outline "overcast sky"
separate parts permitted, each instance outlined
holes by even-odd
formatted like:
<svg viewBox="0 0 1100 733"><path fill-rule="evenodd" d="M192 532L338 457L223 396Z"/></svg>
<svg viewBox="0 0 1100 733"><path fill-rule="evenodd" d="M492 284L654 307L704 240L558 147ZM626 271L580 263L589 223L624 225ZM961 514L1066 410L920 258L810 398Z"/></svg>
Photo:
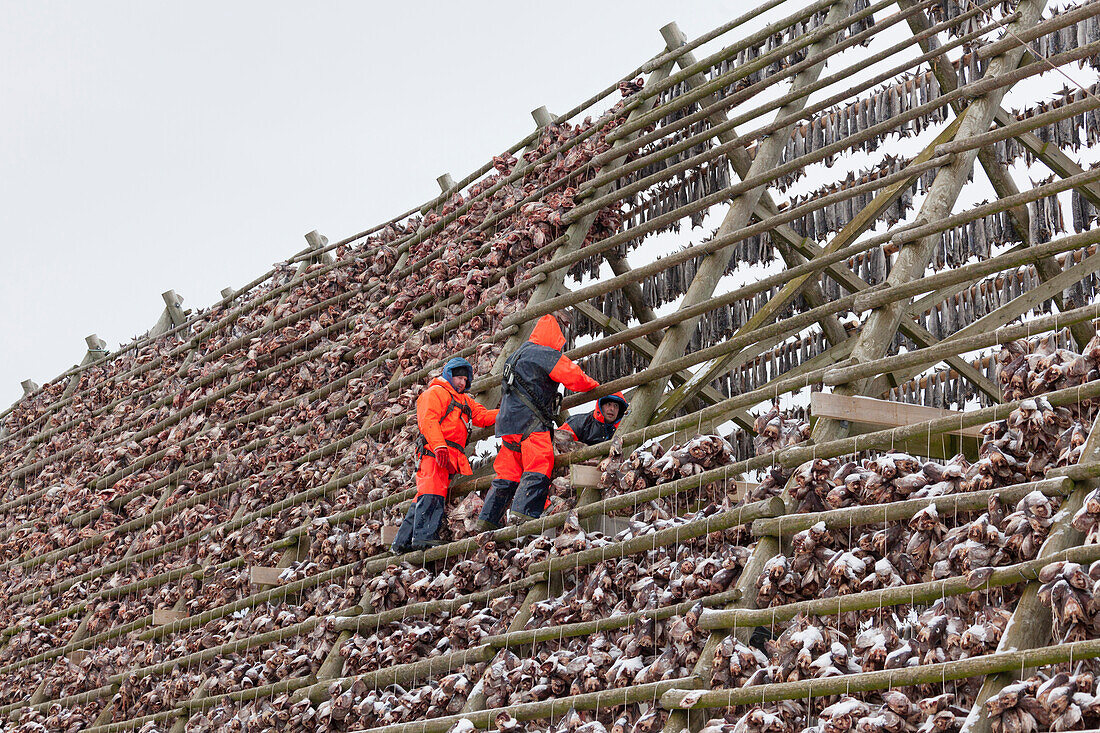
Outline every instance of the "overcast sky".
<svg viewBox="0 0 1100 733"><path fill-rule="evenodd" d="M163 308L160 293L172 287L185 298L185 307L210 305L226 285L240 286L304 246L303 234L315 228L335 241L412 208L438 193L435 178L446 171L459 180L534 128L528 111L545 104L554 112L565 111L657 53L663 45L657 29L675 19L692 38L745 11L741 2L677 4L656 1L523 3L231 2L0 2L0 218L5 254L0 272L0 410L21 396L20 380L49 381L83 357L85 335L95 332L112 348L152 326Z"/></svg>

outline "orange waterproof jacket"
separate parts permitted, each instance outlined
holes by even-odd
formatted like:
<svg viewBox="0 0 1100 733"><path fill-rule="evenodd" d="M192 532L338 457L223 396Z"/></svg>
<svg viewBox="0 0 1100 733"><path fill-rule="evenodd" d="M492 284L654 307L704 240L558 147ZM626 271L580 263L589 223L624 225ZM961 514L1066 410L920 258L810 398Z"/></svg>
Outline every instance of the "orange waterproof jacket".
<svg viewBox="0 0 1100 733"><path fill-rule="evenodd" d="M489 410L465 394L458 394L447 380L436 377L416 401L418 427L426 442L427 449L433 453L437 449L446 445L456 448L460 455L458 468L461 474L470 475L472 471L464 452L468 435L468 423L481 427L494 424L499 410Z"/></svg>
<svg viewBox="0 0 1100 733"><path fill-rule="evenodd" d="M507 360L516 377L526 385L528 400L547 411L551 410L558 383L575 392L586 392L600 385L560 351L566 340L556 319L551 315L544 315L538 321L529 339L520 346ZM534 422L538 430L553 430L553 424L541 426L541 419L512 391L504 388L495 432L498 437L527 433Z"/></svg>

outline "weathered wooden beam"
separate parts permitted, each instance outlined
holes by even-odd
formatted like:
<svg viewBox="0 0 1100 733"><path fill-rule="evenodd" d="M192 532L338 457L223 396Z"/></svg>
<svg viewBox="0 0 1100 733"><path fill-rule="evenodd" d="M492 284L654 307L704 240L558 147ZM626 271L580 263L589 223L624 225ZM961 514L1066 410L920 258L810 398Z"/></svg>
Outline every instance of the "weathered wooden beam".
<svg viewBox="0 0 1100 733"><path fill-rule="evenodd" d="M1002 635L997 648L998 655L1014 650L1027 650L1050 644L1053 631L1053 619L1050 606L1038 598L1038 583L1030 582L1025 588ZM1037 556L1037 561L1050 562L1084 543L1085 535L1071 525L1072 518L1083 505L1088 494L1100 485L1096 478L1078 482L1074 491L1060 506L1048 535ZM990 733L991 722L985 710L985 703L1022 674L1025 667L1036 666L1025 662L1014 667L995 670L1000 673L987 677L978 694L971 712L963 724L960 733ZM1082 449L1079 465L1100 464L1100 415L1091 425L1091 431Z"/></svg>
<svg viewBox="0 0 1100 733"><path fill-rule="evenodd" d="M152 626L161 626L178 621L187 617L186 611L164 608L155 608L152 613Z"/></svg>
<svg viewBox="0 0 1100 733"><path fill-rule="evenodd" d="M181 306L184 299L173 290L167 290L160 295L165 304L165 308L157 322L150 331L150 335L154 337L163 335L170 331L183 325L186 320L186 315Z"/></svg>
<svg viewBox="0 0 1100 733"><path fill-rule="evenodd" d="M856 506L805 514L799 514L753 520L752 533L756 536L790 537L821 522L829 529L848 529L854 527L909 519L931 505L942 515L952 515L956 512L985 511L990 497L997 497L1006 504L1015 503L1032 491L1039 491L1048 496L1066 496L1073 490L1073 481L1067 477L1054 477L1002 488L917 499L910 499L873 506Z"/></svg>
<svg viewBox="0 0 1100 733"><path fill-rule="evenodd" d="M636 281L625 284L621 291L631 308L635 317L640 322L648 322L657 318L656 314L651 306L645 301L640 284ZM631 268L626 258L621 256L612 249L604 252L604 257L615 276L623 276L631 272ZM654 346L659 344L659 336L654 333L645 336Z"/></svg>
<svg viewBox="0 0 1100 733"><path fill-rule="evenodd" d="M595 488L598 484L602 475L598 467L589 464L581 463L570 466L569 478L572 485L576 488Z"/></svg>
<svg viewBox="0 0 1100 733"><path fill-rule="evenodd" d="M905 178L880 190L870 204L865 207L822 248L801 238L790 242L812 261L841 250L853 242L875 222L880 214L898 198L911 184L911 178ZM710 382L735 367L736 352L715 360L696 372L695 379L687 385L672 390L654 412L653 419L658 421L668 416L701 384ZM738 331L738 335L751 332L774 318L798 293L811 276L807 274L793 277L781 287L780 292L762 308ZM951 139L962 120L958 118L910 162L911 166L933 159L938 144ZM853 276L845 278L843 272L848 269L838 263L822 269L853 289L859 287L852 282Z"/></svg>
<svg viewBox="0 0 1100 733"><path fill-rule="evenodd" d="M936 221L950 215L959 193L971 173L977 153L976 148L957 152L955 161L940 170L928 192L917 217L926 221ZM864 325L853 350L853 358L857 363L877 359L886 352L906 314L909 301L898 301L873 310ZM901 246L887 281L889 286L918 278L923 274L940 240L938 234ZM996 86L972 101L963 116L954 139L960 142L989 130L994 114L1010 85ZM1013 79L1024 50L1022 46L1014 44L989 61L984 79L1004 81ZM1016 6L1020 16L1008 26L1009 31L1018 35L1038 22L1044 3L1037 0L1023 0ZM826 419L817 422L813 436L816 443L836 439L848 432L842 421ZM839 386L834 390L842 394L867 394L862 382Z"/></svg>
<svg viewBox="0 0 1100 733"><path fill-rule="evenodd" d="M751 628L758 626L778 626L800 615L821 616L833 616L844 613L906 605L927 605L941 599L998 587L1030 582L1043 567L1051 562L1049 558L1039 558L1011 565L976 569L982 572L919 583L866 591L830 598L819 598L760 609L748 610L706 610L700 618L699 626L706 629ZM1100 544L1068 548L1064 554L1059 554L1059 559L1087 564L1100 559Z"/></svg>
<svg viewBox="0 0 1100 733"><path fill-rule="evenodd" d="M90 334L85 340L87 347L86 353L80 364L80 367L85 367L107 355L106 342L101 339L95 334ZM63 393L63 397L69 397L76 389L79 383L80 374L79 372L70 377Z"/></svg>
<svg viewBox="0 0 1100 733"><path fill-rule="evenodd" d="M626 331L628 327L617 319L604 314L587 302L580 302L573 307L586 317L604 329L620 333ZM628 346L637 353L651 361L656 351L656 346L650 341L643 337L638 337L627 342ZM716 404L726 398L712 386L707 385L699 390L699 396L706 404ZM672 381L677 384L682 384L691 379L691 371L683 370L672 376ZM738 416L738 422L744 425L752 426L753 420L746 412Z"/></svg>
<svg viewBox="0 0 1100 733"><path fill-rule="evenodd" d="M736 689L695 692L678 685L661 696L660 703L664 708L715 708L782 700L800 700L955 680L1016 670L1026 667L1046 666L1072 661L1100 657L1100 639L1019 651L1008 651L947 662L886 670L745 687Z"/></svg>
<svg viewBox="0 0 1100 733"><path fill-rule="evenodd" d="M847 420L851 422L868 423L872 425L892 427L917 423L958 413L957 411L859 396L820 392L811 393L810 411L813 416ZM947 432L946 433L976 438L981 436L980 428L976 426ZM843 374L842 370L836 370L833 374Z"/></svg>
<svg viewBox="0 0 1100 733"><path fill-rule="evenodd" d="M794 245L803 238L786 225L780 224L770 231L770 235L788 266L794 266L802 263L805 259L795 251ZM705 118L715 130L720 130L716 136L721 143L731 142L735 137L734 129L725 129L729 121L720 106ZM727 156L729 164L742 179L748 175L752 164L752 157L745 148L737 147ZM753 214L758 221L772 220L779 210L768 191L764 191L761 195ZM829 343L834 345L845 339L845 332L837 317L833 315L823 319L820 325ZM660 29L669 49L687 44L687 37L673 21ZM826 301L817 280L806 281L801 292L811 307L818 307ZM708 83L702 74L696 74L686 80L689 90L705 87ZM721 99L715 92L699 102L709 107L720 103ZM679 63L683 66L689 66L695 62L694 55L688 53L680 57ZM756 63L763 63L764 59L757 59Z"/></svg>
<svg viewBox="0 0 1100 733"><path fill-rule="evenodd" d="M568 224L563 236L564 242L554 252L551 258L551 265L581 249L598 212L594 211ZM567 267L555 267L547 272L547 277L534 288L528 299L528 307L545 301L559 291L564 282ZM492 373L499 374L506 358L528 338L534 326L533 319L519 323L520 330L506 341ZM669 62L653 71L646 81L646 88L658 84L668 78L674 62ZM628 116L628 120L651 109L657 97L652 97L639 106ZM610 183L592 192L595 197L603 196L613 190ZM499 399L499 388L493 388L486 399L494 405ZM613 144L622 147L628 145L630 138L625 138ZM611 169L620 166L620 162L610 164Z"/></svg>
<svg viewBox="0 0 1100 733"><path fill-rule="evenodd" d="M249 577L251 585L262 586L276 586L280 584L280 576L283 571L281 568L258 566L249 566Z"/></svg>
<svg viewBox="0 0 1100 733"><path fill-rule="evenodd" d="M544 573L553 573L600 562L608 559L643 553L661 546L672 545L681 540L691 539L752 522L761 517L773 517L783 512L783 502L776 497L758 502L735 509L716 513L703 518L619 542L548 559L534 563L529 568L529 572Z"/></svg>
<svg viewBox="0 0 1100 733"><path fill-rule="evenodd" d="M1078 264L1063 269L1052 277L951 335L945 342L956 342L1003 328L1004 324L1024 315L1057 293L1100 270L1100 250ZM904 383L920 372L921 368L914 367L890 373L888 379L896 384ZM864 388L866 394L881 394L887 386L887 378L879 378L866 384ZM1095 327L1087 324L1087 319L1064 321L1064 325L1086 324L1086 330L1095 333ZM1065 312L1081 313L1080 308Z"/></svg>
<svg viewBox="0 0 1100 733"><path fill-rule="evenodd" d="M727 267L730 257L730 249L720 249L704 256L698 265L692 282L681 301L681 308L691 306L709 299ZM656 379L639 387L632 400L632 409L623 420L623 429L632 430L649 423L668 382L667 377ZM735 196L716 234L720 236L739 229L748 224L766 187L759 185ZM774 168L782 155L792 123L760 143L753 161L743 180L744 184ZM682 355L699 319L691 318L667 329L651 363L655 367ZM823 62L799 72L792 83L792 92L813 83L825 66ZM840 0L830 7L825 22L826 27L847 17L850 6L849 0ZM808 54L821 53L837 43L838 38L831 34L809 46ZM796 113L805 107L806 99L802 98L786 105L776 113L777 119Z"/></svg>
<svg viewBox="0 0 1100 733"><path fill-rule="evenodd" d="M1004 199L1020 192L1007 167L996 161L992 147L979 149L978 159L997 195ZM932 70L942 90L953 91L958 85L958 76L952 64L941 55L932 65ZM1016 206L1007 210L1014 227L1025 243L1030 244L1030 216L1026 206ZM907 20L914 34L927 30L932 24L923 9L917 9ZM1052 258L1044 258L1035 264L1039 277L1046 281L1056 276L1060 268ZM1070 330L1078 347L1083 347L1091 337L1085 324L1077 324ZM1070 306L1063 299L1063 295L1060 291L1054 298L1059 310L1067 310ZM926 52L939 40L934 37L921 40L921 48ZM899 8L911 8L915 6L915 0L899 0ZM958 100L951 105L957 115L962 114L962 105ZM995 121L1007 113L999 106L994 113ZM1020 139L1021 144L1027 147L1029 143ZM1025 133L1036 140L1032 133Z"/></svg>

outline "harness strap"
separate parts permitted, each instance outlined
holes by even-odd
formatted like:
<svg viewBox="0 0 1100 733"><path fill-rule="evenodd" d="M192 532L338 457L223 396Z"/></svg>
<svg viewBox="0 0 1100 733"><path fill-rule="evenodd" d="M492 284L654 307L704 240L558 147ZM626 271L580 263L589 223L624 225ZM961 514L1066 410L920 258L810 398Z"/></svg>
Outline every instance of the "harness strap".
<svg viewBox="0 0 1100 733"><path fill-rule="evenodd" d="M532 422L546 430L552 430L555 422L554 415L558 410L561 402L561 394L556 391L552 399L553 404L546 406L537 404L527 382L520 375L515 372L510 363L506 361L504 379L502 383L504 394L512 394L536 416ZM524 438L534 432L534 428L530 423L524 430ZM508 389L514 385L516 389Z"/></svg>
<svg viewBox="0 0 1100 733"><path fill-rule="evenodd" d="M471 428L470 423L472 419L472 410L468 404L459 401L452 395L444 412L439 421L441 423L448 417L451 412L457 409L463 414L464 418L463 422L466 428L467 440ZM414 444L417 450L416 457L434 456L434 452L429 449L422 433L417 436ZM459 451L464 453L466 449L466 443L461 443L454 441L446 440L447 445Z"/></svg>

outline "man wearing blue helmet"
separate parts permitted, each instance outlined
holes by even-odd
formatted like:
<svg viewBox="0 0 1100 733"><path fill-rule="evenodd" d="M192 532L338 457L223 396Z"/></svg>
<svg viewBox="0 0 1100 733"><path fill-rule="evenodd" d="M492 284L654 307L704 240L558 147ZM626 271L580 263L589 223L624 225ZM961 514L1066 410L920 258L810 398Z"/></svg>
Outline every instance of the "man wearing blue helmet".
<svg viewBox="0 0 1100 733"><path fill-rule="evenodd" d="M589 445L594 445L611 439L628 408L627 401L621 391L600 398L595 409L588 413L571 416L560 428L576 440Z"/></svg>
<svg viewBox="0 0 1100 733"><path fill-rule="evenodd" d="M417 496L400 526L390 550L397 554L440 544L438 533L443 520L450 478L457 473L469 476L472 472L465 450L471 424L484 428L495 423L498 410L488 410L466 394L472 382L472 365L465 359L457 356L446 363L440 376L432 380L428 387L417 399L418 449L419 466L416 476Z"/></svg>

